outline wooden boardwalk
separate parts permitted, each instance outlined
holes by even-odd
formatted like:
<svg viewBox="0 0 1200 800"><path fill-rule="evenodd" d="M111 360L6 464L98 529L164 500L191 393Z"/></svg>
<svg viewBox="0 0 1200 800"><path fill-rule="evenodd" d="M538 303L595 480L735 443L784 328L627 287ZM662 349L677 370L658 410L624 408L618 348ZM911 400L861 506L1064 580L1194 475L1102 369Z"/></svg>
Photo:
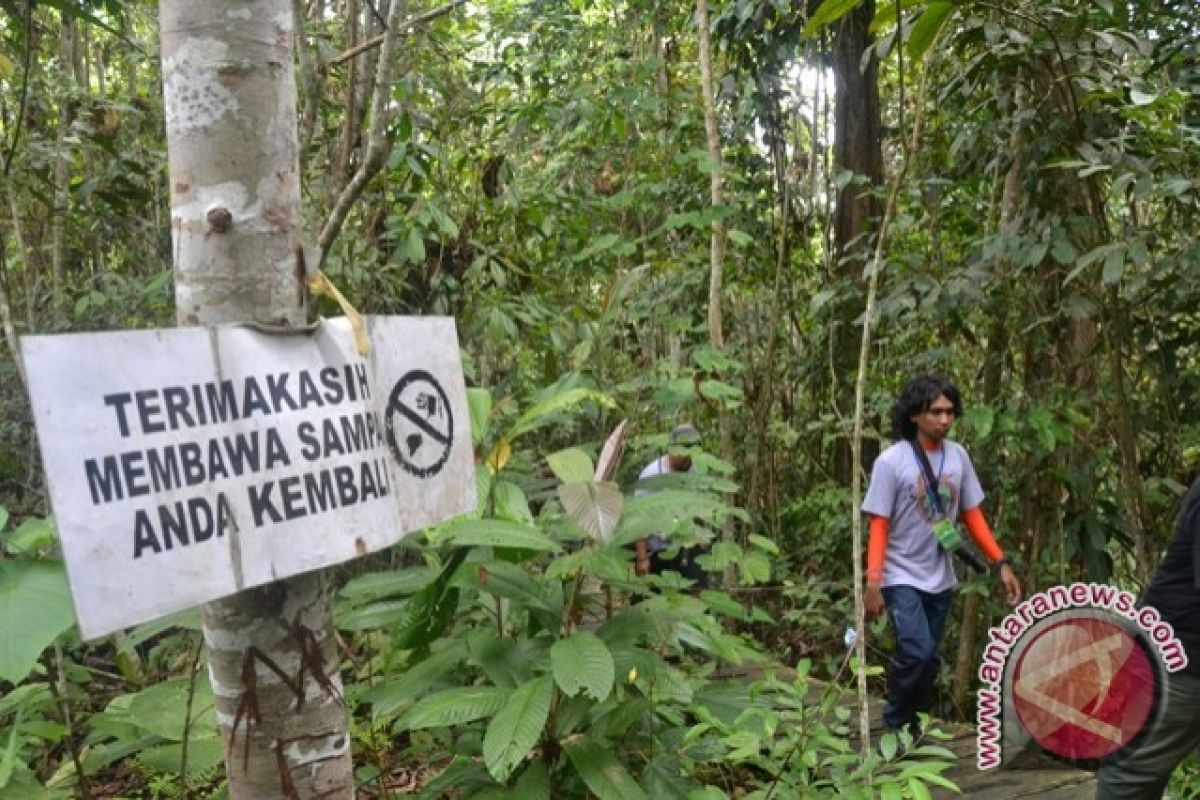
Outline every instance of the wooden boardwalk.
<svg viewBox="0 0 1200 800"><path fill-rule="evenodd" d="M938 800L963 797L973 800L1023 800L1027 798L1039 798L1060 800L1090 800L1096 795L1095 773L1063 764L1047 756L1026 752L1014 759L1014 766L983 771L976 766L977 740L975 726L938 720L935 727L951 737L945 740L929 738L926 743L946 748L957 756L958 760L942 774L961 789L961 795L933 785L929 786L932 796ZM872 741L876 743L884 731L881 717L884 700L873 697L870 707L870 724ZM809 678L809 696L816 706L829 684ZM853 706L852 729L857 729L856 695L851 690L845 693L846 702L841 705ZM760 677L765 670L763 666L738 669L738 673L750 680ZM777 665L769 668L785 681L794 674L791 669ZM858 737L855 733L852 738L856 748Z"/></svg>

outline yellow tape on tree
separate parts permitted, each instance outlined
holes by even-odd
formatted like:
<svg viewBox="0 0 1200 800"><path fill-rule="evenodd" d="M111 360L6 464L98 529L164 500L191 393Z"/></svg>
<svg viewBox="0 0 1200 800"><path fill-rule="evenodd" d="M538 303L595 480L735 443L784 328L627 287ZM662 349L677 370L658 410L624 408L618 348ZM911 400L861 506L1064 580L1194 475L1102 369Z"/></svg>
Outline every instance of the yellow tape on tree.
<svg viewBox="0 0 1200 800"><path fill-rule="evenodd" d="M323 295L329 297L335 301L349 321L355 338L356 345L360 355L366 356L369 350L369 343L366 334L362 316L349 302L323 272L317 272L316 276L307 282L307 287L310 293L315 296Z"/></svg>

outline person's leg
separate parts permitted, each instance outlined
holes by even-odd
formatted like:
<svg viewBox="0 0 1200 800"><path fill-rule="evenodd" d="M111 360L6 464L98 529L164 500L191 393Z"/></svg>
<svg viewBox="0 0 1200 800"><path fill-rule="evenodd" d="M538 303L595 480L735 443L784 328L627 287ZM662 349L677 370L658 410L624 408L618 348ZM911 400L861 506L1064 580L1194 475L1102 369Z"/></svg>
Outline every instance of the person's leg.
<svg viewBox="0 0 1200 800"><path fill-rule="evenodd" d="M931 633L920 592L912 587L902 586L883 587L884 600L896 643L888 674L888 695L883 717L886 728L897 729L909 723L915 718L918 695L923 684L928 663L936 648Z"/></svg>
<svg viewBox="0 0 1200 800"><path fill-rule="evenodd" d="M1156 800L1162 797L1173 770L1192 751L1200 745L1200 677L1178 674L1168 676L1168 690L1164 708L1155 728L1136 749L1104 765L1098 772L1096 800Z"/></svg>
<svg viewBox="0 0 1200 800"><path fill-rule="evenodd" d="M953 589L937 593L920 592L923 607L933 644L930 656L926 664L916 696L914 712L929 712L932 708L936 680L942 666L942 661L938 652L953 599Z"/></svg>

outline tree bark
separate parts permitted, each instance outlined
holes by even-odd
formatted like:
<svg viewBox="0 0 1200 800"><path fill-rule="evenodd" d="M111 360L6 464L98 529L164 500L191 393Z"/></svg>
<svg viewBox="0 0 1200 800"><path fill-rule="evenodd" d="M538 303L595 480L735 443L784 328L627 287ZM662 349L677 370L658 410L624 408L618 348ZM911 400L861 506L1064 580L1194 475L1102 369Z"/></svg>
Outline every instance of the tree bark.
<svg viewBox="0 0 1200 800"><path fill-rule="evenodd" d="M875 0L865 0L839 21L833 47L833 68L835 83L834 158L836 171L851 173L856 178L838 190L834 215L833 261L837 274L860 285L870 249L869 234L881 215L881 204L874 192L883 182L880 111L877 61L872 54L863 69L863 59L873 45L869 26L875 15ZM850 389L849 379L860 332L853 323L863 311L862 303L856 301L841 310L829 335L839 342L834 354L835 394L843 394ZM840 437L835 452L834 474L844 486L850 483L850 442ZM865 443L864 464L872 463L879 447L874 439Z"/></svg>
<svg viewBox="0 0 1200 800"><path fill-rule="evenodd" d="M698 38L707 150L711 160L710 183L710 201L714 209L723 206L722 163L719 134L717 123L707 0L697 0ZM710 342L715 349L724 349L722 301L727 233L723 219L714 219L711 228L710 255L710 274L707 317ZM718 417L720 451L722 459L733 464L734 457L731 414L722 403ZM722 535L728 540L733 538L732 522L726 521ZM733 584L733 565L726 568L725 585Z"/></svg>
<svg viewBox="0 0 1200 800"><path fill-rule="evenodd" d="M294 22L290 0L217 1L163 0L160 10L178 324L188 326L254 321L285 327L305 322L303 275L296 272L300 206L295 77L293 64ZM354 789L347 719L340 687L329 604L319 572L249 590L205 606L203 617L210 675L224 742L231 800L283 798L352 798ZM301 685L294 692L267 663Z"/></svg>
<svg viewBox="0 0 1200 800"><path fill-rule="evenodd" d="M66 256L66 224L70 203L69 189L71 157L65 152L68 148L67 138L74 119L74 108L75 100L72 90L75 84L76 23L74 19L64 11L60 13L61 23L59 58L60 79L65 83L64 92L66 96L60 104L59 110L54 172L54 207L52 211L51 234L51 271L52 287L56 295L63 288Z"/></svg>

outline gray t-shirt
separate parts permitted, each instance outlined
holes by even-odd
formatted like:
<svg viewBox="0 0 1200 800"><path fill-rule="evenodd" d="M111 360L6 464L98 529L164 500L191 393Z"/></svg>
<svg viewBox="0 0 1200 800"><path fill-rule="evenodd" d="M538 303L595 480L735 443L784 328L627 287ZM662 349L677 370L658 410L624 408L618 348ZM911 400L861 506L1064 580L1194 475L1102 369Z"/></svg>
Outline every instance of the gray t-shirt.
<svg viewBox="0 0 1200 800"><path fill-rule="evenodd" d="M890 519L889 533L884 565L883 586L905 585L929 592L939 592L954 586L957 582L950 556L939 548L931 526L939 519L927 490L922 468L909 442L901 440L882 452L874 463L870 483L862 507L863 512ZM957 521L960 512L977 507L985 497L969 456L962 446L949 440L944 440L940 450L926 452L941 489L942 508L947 518Z"/></svg>

